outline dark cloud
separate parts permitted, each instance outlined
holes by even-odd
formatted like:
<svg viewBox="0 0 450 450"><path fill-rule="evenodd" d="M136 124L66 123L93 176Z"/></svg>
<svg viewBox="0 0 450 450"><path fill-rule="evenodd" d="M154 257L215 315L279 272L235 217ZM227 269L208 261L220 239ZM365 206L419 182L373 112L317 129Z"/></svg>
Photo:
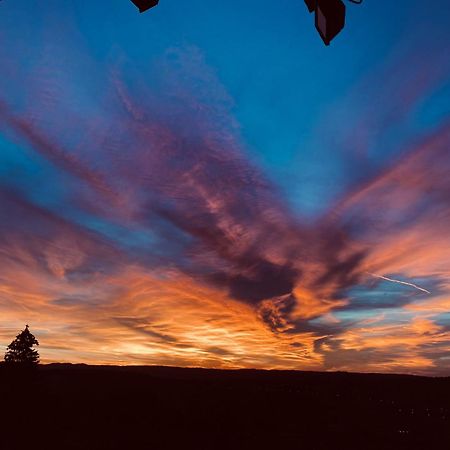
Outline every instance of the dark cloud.
<svg viewBox="0 0 450 450"><path fill-rule="evenodd" d="M332 336L338 336L346 331L350 329L358 323L358 320L344 320L334 323L323 322L314 318L312 319L298 319L293 322L291 327L285 331L289 334L308 333L312 333L317 336L329 335Z"/></svg>
<svg viewBox="0 0 450 450"><path fill-rule="evenodd" d="M298 271L290 267L276 265L262 259L258 260L257 258L253 261L244 258L237 263L242 266L242 270L246 272L245 274L216 274L210 277L210 280L218 285L227 287L232 297L244 301L252 303L256 303L262 300L285 295L291 293L299 276Z"/></svg>
<svg viewBox="0 0 450 450"><path fill-rule="evenodd" d="M117 269L118 261L124 261L124 254L110 241L101 235L64 219L52 212L31 202L18 193L10 189L5 189L0 186L0 216L6 218L0 221L0 247L3 251L1 257L26 266L38 268L50 274L62 275L71 279L87 279L97 274L108 272L112 272Z"/></svg>
<svg viewBox="0 0 450 450"><path fill-rule="evenodd" d="M342 294L344 290L357 284L362 275L360 268L364 259L367 255L368 251L359 251L350 255L343 260L338 260L338 261L331 259L325 266L324 274L317 279L316 283L316 287L320 287L322 285L331 284L336 287L335 298L339 298Z"/></svg>
<svg viewBox="0 0 450 450"><path fill-rule="evenodd" d="M211 353L222 357L227 356L233 355L233 353L226 349L219 347L209 347L208 346L207 351Z"/></svg>
<svg viewBox="0 0 450 450"><path fill-rule="evenodd" d="M290 320L290 314L295 306L296 302L295 296L291 294L280 297L275 298L271 301L262 302L258 309L258 315L263 322L274 332L283 332L293 326Z"/></svg>
<svg viewBox="0 0 450 450"><path fill-rule="evenodd" d="M150 337L154 341L160 341L160 342L173 344L178 342L178 339L174 336L156 331L149 323L147 318L146 320L142 319L133 317L117 317L113 318L118 324L123 326L139 333Z"/></svg>

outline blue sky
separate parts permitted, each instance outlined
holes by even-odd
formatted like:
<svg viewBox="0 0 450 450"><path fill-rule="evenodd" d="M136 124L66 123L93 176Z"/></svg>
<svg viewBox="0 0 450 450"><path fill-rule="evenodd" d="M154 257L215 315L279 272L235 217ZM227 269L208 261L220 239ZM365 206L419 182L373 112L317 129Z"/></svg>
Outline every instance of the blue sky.
<svg viewBox="0 0 450 450"><path fill-rule="evenodd" d="M128 1L114 0L105 8L103 2L68 2L63 6L50 2L45 5L20 1L3 5L3 28L21 42L19 51L26 49L19 61L25 71L30 63L26 51L34 52L31 42L42 43L47 33L55 39L59 30L49 31L45 24L47 19L64 22L69 16L86 50L100 64L108 64L120 52L139 68L148 69L151 62L172 46L186 45L198 47L234 102L233 113L238 121L249 153L272 177L282 188L293 205L306 215L321 213L332 198L350 183L348 172L352 171L352 157L337 155L330 139L337 138L336 134L351 133L355 120L367 111L368 107L377 107L377 97L384 84L389 83L400 89L402 81L390 72L403 63L412 65L403 69L401 76L410 79L423 69L420 53L436 54L436 64L443 64L449 35L447 28L449 9L445 1L441 0L431 7L424 1L398 1L385 6L369 0L362 5L347 4L347 26L329 48L324 46L315 29L313 15L309 15L303 2L288 0L277 2L251 0L219 2L212 8L200 0L188 2L162 1L158 7L140 16ZM422 134L447 117L450 91L448 76L437 81L402 122L391 124L393 131L389 137L384 132L375 137L368 164L382 165L410 139ZM89 78L90 72L76 74L78 80ZM360 87L369 78L373 86ZM410 61L414 54L418 55L417 61ZM392 105L382 105L388 110ZM324 157L328 163L323 167Z"/></svg>

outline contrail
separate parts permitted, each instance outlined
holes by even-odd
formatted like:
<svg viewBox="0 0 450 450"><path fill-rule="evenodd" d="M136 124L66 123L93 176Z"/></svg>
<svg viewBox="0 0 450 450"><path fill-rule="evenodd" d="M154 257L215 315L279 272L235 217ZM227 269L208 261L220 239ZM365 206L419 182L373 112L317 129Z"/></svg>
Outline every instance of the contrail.
<svg viewBox="0 0 450 450"><path fill-rule="evenodd" d="M409 282L393 279L380 275L368 272L365 272L368 274L374 277L388 281L405 285L409 286L426 293L431 295L431 292L415 284Z"/></svg>

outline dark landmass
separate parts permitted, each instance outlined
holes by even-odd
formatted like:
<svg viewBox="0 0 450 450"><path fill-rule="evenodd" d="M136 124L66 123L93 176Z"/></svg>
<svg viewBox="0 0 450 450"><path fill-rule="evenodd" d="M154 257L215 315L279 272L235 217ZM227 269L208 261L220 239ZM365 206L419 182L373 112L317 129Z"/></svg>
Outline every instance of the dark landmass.
<svg viewBox="0 0 450 450"><path fill-rule="evenodd" d="M271 448L313 450L354 449L362 450L417 449L425 450L450 448L450 378L431 378L397 375L241 370L229 371L159 367L117 367L70 365L43 365L29 373L21 373L0 367L0 399L1 449L10 450L28 448L97 450L102 449L194 449L198 450Z"/></svg>

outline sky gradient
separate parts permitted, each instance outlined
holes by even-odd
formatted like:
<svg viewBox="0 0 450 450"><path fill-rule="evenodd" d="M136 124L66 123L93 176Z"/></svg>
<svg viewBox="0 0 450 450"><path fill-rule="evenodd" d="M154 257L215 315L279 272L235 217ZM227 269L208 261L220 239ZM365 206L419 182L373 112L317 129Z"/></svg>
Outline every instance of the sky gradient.
<svg viewBox="0 0 450 450"><path fill-rule="evenodd" d="M203 0L161 0L159 6L141 15L128 0L101 1L2 1L0 7L0 352L27 322L40 342L41 360L115 364L157 364L230 368L240 367L395 372L450 376L450 16L448 0L436 0L432 9L426 1L399 0L385 5L369 0L360 6L348 4L347 26L329 47L324 46L302 1L233 0L210 5Z"/></svg>

